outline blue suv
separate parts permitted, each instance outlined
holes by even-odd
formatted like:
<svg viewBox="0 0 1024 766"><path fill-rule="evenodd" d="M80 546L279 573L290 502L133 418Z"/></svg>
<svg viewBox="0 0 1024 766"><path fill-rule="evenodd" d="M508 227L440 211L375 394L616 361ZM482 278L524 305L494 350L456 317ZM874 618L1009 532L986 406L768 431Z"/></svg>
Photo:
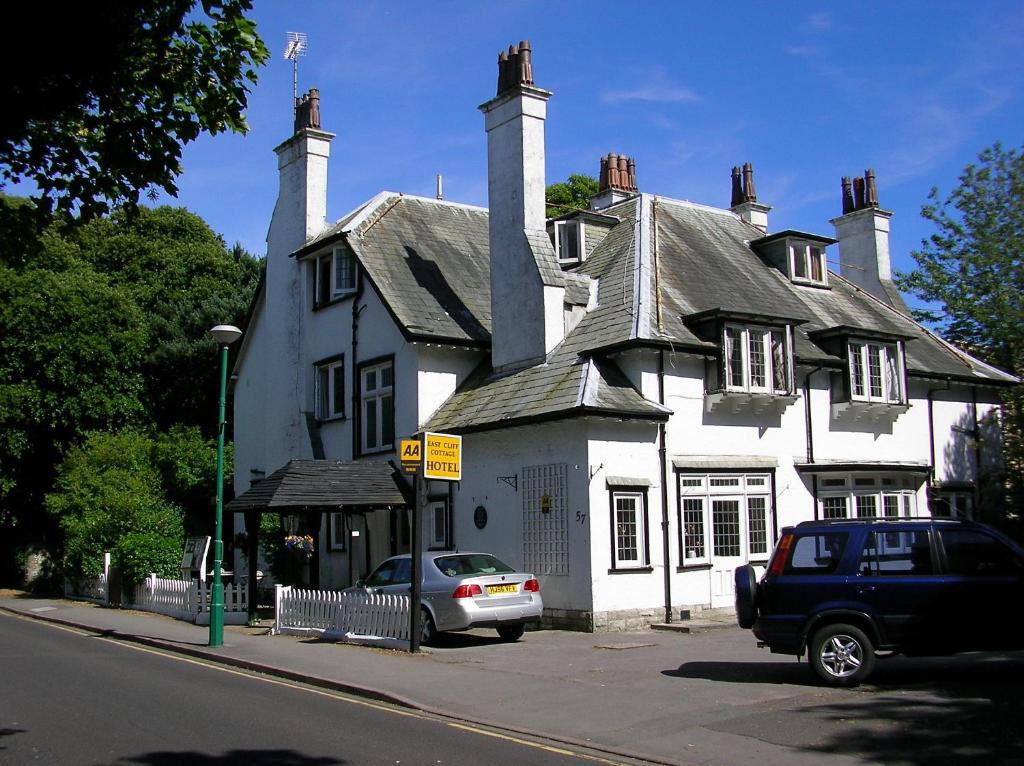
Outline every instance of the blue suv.
<svg viewBox="0 0 1024 766"><path fill-rule="evenodd" d="M752 628L759 644L775 653L808 654L811 667L828 685L853 686L870 676L878 652L917 656L950 654L963 651L1024 649L1024 634L1014 618L1024 599L1024 549L994 529L971 521L928 519L887 520L877 519L814 521L783 529L766 571L758 583L752 566L739 567L735 573L737 620L742 628Z"/></svg>

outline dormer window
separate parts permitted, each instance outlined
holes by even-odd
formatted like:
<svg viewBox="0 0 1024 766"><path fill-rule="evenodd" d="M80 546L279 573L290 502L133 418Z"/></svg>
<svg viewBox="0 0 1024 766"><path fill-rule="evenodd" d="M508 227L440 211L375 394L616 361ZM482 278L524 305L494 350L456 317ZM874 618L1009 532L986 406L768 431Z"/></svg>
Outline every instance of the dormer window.
<svg viewBox="0 0 1024 766"><path fill-rule="evenodd" d="M856 401L890 404L902 404L906 402L905 389L905 376L902 347L901 343L884 343L851 339L848 344L848 369L851 400Z"/></svg>
<svg viewBox="0 0 1024 766"><path fill-rule="evenodd" d="M792 352L788 329L783 327L775 328L733 324L725 324L723 342L725 382L725 391L784 395L792 392Z"/></svg>
<svg viewBox="0 0 1024 766"><path fill-rule="evenodd" d="M555 235L554 240L556 253L559 263L563 265L570 265L580 263L585 257L585 223L581 220L575 220L555 221L554 226Z"/></svg>
<svg viewBox="0 0 1024 766"><path fill-rule="evenodd" d="M356 269L354 256L349 249L341 247L336 247L329 253L319 256L315 263L315 306L321 306L346 296L354 291L356 286Z"/></svg>
<svg viewBox="0 0 1024 766"><path fill-rule="evenodd" d="M826 258L826 246L836 243L834 239L791 229L754 240L750 244L753 249L794 284L816 287L828 287L828 272Z"/></svg>
<svg viewBox="0 0 1024 766"><path fill-rule="evenodd" d="M790 268L790 277L794 282L827 285L827 271L824 247L814 243L800 240L790 240L788 245Z"/></svg>

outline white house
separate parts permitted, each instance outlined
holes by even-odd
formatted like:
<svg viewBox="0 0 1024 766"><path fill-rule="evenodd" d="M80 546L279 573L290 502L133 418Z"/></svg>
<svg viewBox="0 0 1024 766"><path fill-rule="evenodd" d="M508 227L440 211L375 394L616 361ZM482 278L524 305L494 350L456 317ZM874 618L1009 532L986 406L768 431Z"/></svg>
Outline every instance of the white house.
<svg viewBox="0 0 1024 766"><path fill-rule="evenodd" d="M423 547L486 550L539 576L550 623L596 630L638 626L692 609L732 604L732 570L743 562L765 562L782 527L810 518L972 514L987 481L1000 472L999 390L1017 380L967 355L912 321L890 278L889 213L879 207L874 175L842 182L842 214L833 221L835 237L769 228L769 207L757 201L751 166L732 169L732 208L716 209L638 191L634 162L614 154L601 159L601 192L590 208L545 221L544 121L550 93L534 85L530 45L522 43L499 57L498 95L481 106L488 138L489 209L384 191L331 225L326 220L327 165L332 135L319 128L319 94L313 90L297 105L295 134L279 146L280 190L268 237L266 272L237 361L235 390L236 493L293 459L393 460L398 440L427 430L463 434L463 481L430 484ZM384 557L410 547L406 513L332 514L321 531L320 582L343 588ZM827 270L826 254L843 265L840 274Z"/></svg>

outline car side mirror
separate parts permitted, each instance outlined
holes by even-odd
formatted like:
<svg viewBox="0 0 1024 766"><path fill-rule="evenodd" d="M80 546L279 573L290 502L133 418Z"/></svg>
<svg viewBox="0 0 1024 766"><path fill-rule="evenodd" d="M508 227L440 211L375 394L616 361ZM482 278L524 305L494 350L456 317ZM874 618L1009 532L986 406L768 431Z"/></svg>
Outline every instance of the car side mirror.
<svg viewBox="0 0 1024 766"><path fill-rule="evenodd" d="M361 578L356 581L355 586L360 588L365 587L365 579Z"/></svg>

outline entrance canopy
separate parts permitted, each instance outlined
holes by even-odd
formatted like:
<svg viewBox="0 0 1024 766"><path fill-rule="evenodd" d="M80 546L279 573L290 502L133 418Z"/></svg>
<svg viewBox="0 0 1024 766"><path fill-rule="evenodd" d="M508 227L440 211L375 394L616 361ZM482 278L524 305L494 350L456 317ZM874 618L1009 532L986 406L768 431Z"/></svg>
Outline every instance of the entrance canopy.
<svg viewBox="0 0 1024 766"><path fill-rule="evenodd" d="M325 460L292 460L228 503L226 509L233 512L284 513L295 513L307 511L332 512L379 509L406 508L412 504L411 490L407 489L401 475L389 462L352 462Z"/></svg>

